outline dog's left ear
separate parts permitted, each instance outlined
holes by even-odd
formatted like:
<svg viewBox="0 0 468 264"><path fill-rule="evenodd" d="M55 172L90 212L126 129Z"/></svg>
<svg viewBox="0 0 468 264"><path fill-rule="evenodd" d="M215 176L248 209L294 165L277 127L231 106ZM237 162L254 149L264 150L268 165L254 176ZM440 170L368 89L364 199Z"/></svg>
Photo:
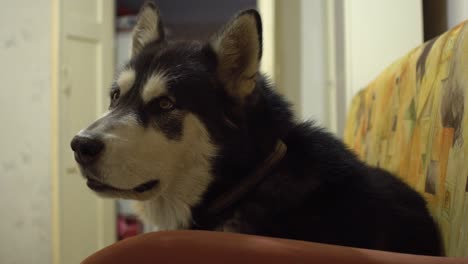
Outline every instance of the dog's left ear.
<svg viewBox="0 0 468 264"><path fill-rule="evenodd" d="M255 10L247 10L240 13L236 16L211 40L210 44L216 55L218 63L217 68L218 77L223 84L228 94L242 101L246 97L251 94L255 87L256 81L256 76L259 70L261 55L262 57L262 25L259 13Z"/></svg>

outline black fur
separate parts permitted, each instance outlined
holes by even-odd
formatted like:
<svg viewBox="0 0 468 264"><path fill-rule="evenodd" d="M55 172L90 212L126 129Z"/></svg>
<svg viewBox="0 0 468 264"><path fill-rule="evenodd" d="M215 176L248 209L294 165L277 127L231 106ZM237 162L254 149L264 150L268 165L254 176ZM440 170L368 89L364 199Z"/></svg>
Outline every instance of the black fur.
<svg viewBox="0 0 468 264"><path fill-rule="evenodd" d="M203 202L194 211L194 228L211 230L221 226L232 217L236 218L238 232L358 247L427 255L442 255L442 246L437 226L431 217L421 196L400 180L383 170L367 166L361 162L338 140L328 133L310 123L296 123L292 121L292 115L285 101L279 96L260 78L257 83L256 96L256 103L252 103L246 110L246 119L234 135L224 137L218 144L223 144L222 153L216 161L215 171L216 179L207 193ZM221 196L240 181L242 177L249 174L267 155L278 139L282 139L288 147L288 152L277 171L267 176L264 181L234 206L217 215L209 215L206 211L212 200Z"/></svg>
<svg viewBox="0 0 468 264"><path fill-rule="evenodd" d="M384 170L368 166L359 160L334 136L308 122L303 123L295 121L289 105L272 87L263 76L257 75L255 91L240 104L226 93L216 73L218 62L215 53L209 45L192 42L170 43L164 40L148 44L129 64L137 73L134 89L121 99L121 105L131 104L144 124L154 123L168 135L182 133L181 113L191 112L198 116L207 127L213 142L221 150L213 162L214 180L205 194L201 203L192 210L194 229L216 230L229 222L237 232L342 245L399 252L429 255L442 255L442 243L437 226L431 217L421 196L403 182ZM264 180L234 205L216 214L207 212L210 204L227 192L258 167L273 149L277 140L283 140L289 150L275 171L266 176ZM175 98L177 112L154 112L142 104L139 94L141 86L151 73L163 70L170 76L177 76L168 85L169 95Z"/></svg>
<svg viewBox="0 0 468 264"><path fill-rule="evenodd" d="M367 166L359 160L335 137L310 123L295 123L288 103L276 93L262 76L258 76L256 89L240 110L225 93L222 86L216 79L216 62L204 45L193 43L161 46L159 52L166 55L153 59L161 67L172 70L171 74L182 76L169 86L169 93L176 98L177 105L184 111L195 113L206 125L214 142L221 150L213 168L215 179L201 202L193 211L193 228L213 230L221 226L232 218L236 218L238 232L343 245L400 252L431 255L442 255L442 246L437 227L431 217L421 196L401 181L384 170ZM284 140L288 148L287 154L276 171L268 176L253 190L235 205L216 215L207 213L207 209L213 200L220 197L253 171L270 153L278 139ZM233 128L224 120L229 117L237 125ZM237 109L237 114L230 114L233 108Z"/></svg>

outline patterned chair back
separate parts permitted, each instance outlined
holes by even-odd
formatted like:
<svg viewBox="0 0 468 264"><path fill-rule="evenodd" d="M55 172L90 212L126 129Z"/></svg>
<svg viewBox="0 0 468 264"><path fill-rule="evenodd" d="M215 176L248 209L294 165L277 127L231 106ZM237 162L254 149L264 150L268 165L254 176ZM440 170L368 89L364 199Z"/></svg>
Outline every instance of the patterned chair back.
<svg viewBox="0 0 468 264"><path fill-rule="evenodd" d="M468 37L468 22L465 22L436 38L418 47L390 66L354 98L349 110L345 132L345 142L363 160L372 165L384 168L396 174L422 194L426 198L429 207L440 226L443 236L447 254L453 256L468 256Z"/></svg>

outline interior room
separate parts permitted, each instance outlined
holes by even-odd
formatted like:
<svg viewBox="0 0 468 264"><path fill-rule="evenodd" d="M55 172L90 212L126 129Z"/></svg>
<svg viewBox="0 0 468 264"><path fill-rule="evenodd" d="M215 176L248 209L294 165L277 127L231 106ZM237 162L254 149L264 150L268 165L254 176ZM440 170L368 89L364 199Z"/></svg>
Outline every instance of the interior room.
<svg viewBox="0 0 468 264"><path fill-rule="evenodd" d="M468 263L468 107L463 107L468 101L468 2L464 0L425 1L421 0L198 0L19 0L3 2L0 14L1 97L0 204L3 219L0 228L0 263L9 264L127 263L124 259L136 258L134 263L145 263L142 256L164 263L164 256L216 262L216 258L251 260L292 263L296 255L302 261L324 260L336 263L389 263L385 259L409 263ZM405 247L399 242L392 248L378 230L391 223L390 213L378 221L369 201L359 202L358 198L337 196L315 196L316 192L303 194L308 184L318 193L327 192L321 181L333 183L332 175L346 176L353 171L345 166L352 161L357 171L367 167L390 174L422 201L440 239L440 256L429 259L416 242ZM246 209L214 217L201 209L212 198L227 208L235 207L254 197L263 202L262 188L270 188L271 221L251 220L267 210L259 201ZM339 240L326 235L314 237L313 231L298 230L307 217L336 225ZM396 218L416 214L416 209L395 213L393 232L403 236L404 230L422 230L423 221L398 222ZM317 206L331 218L326 222L318 209L303 217L290 208L284 211L272 205L291 201L296 205ZM293 146L292 136L301 126L308 127L304 137L323 133L323 137ZM267 185L265 179L282 173L271 173L288 165L292 167L283 180ZM369 189L356 183L356 191L381 197L391 196L387 191ZM307 178L286 178L293 174L310 172L295 165L301 160L314 172ZM354 230L344 223L348 218L371 221ZM109 168L97 168L95 156L102 153L112 158L105 158ZM241 175L242 181L232 176L224 182L218 178L224 172ZM347 183L332 185L343 193L352 194ZM109 182L115 173L123 176L111 184L99 182L92 175ZM253 122L258 113L248 107L256 103L264 115ZM384 186L386 182L373 177L368 186ZM170 180L148 178L156 170ZM216 187L235 190L219 197ZM205 231L171 234L176 230L196 229ZM288 119L269 128L261 127L283 118ZM157 103L159 114L144 110ZM272 226L275 221L281 222L285 233ZM375 202L377 208L385 211L386 203ZM159 191L161 200L147 198ZM105 131L92 139L90 131ZM338 158L326 160L320 151ZM362 242L368 233L374 242ZM97 146L95 141L116 146ZM321 227L310 222L310 230ZM412 203L401 200L402 208ZM148 131L161 131L150 137ZM178 91L185 85L185 95Z"/></svg>

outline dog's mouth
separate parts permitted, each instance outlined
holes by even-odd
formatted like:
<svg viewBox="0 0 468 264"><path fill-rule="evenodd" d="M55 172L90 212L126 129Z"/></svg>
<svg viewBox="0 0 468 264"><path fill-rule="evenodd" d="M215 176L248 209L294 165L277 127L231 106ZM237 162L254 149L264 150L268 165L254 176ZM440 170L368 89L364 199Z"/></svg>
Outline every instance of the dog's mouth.
<svg viewBox="0 0 468 264"><path fill-rule="evenodd" d="M90 179L88 178L87 182L87 186L94 191L99 192L107 192L111 191L122 192L127 192L131 191L132 192L143 193L151 190L156 187L159 183L159 180L152 180L145 183L139 185L131 189L122 189L111 186L95 180L94 179Z"/></svg>

